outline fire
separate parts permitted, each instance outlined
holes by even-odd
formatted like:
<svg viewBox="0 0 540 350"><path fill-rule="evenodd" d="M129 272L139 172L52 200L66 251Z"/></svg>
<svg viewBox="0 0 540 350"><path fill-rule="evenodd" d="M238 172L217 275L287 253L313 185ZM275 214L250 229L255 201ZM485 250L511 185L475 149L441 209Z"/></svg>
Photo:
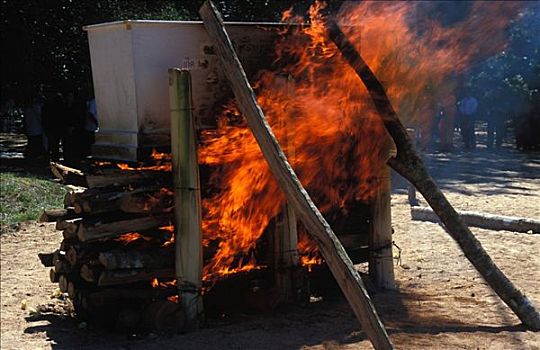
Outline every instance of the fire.
<svg viewBox="0 0 540 350"><path fill-rule="evenodd" d="M358 77L328 38L323 13L324 3L317 2L309 11L310 26L294 26L284 32L276 46L276 71L261 71L255 84L259 103L298 177L323 214L336 209L345 211L351 201L369 201L376 192L377 177L387 158L391 143L368 94ZM451 98L455 84L452 77L467 70L477 60L504 48L504 28L519 5L511 2L492 4L472 3L467 17L450 28L422 15L421 4L414 2L367 2L349 3L339 18L342 28L387 89L388 95L405 124L427 122L427 105L435 98ZM205 132L202 136L203 145L199 150L200 163L216 168L211 178L211 186L218 190L217 194L203 201L203 226L205 242L220 241L217 253L205 267L205 276L213 276L253 267L252 258L256 243L271 220L280 212L284 197L272 176L256 142L234 102L230 102L220 116L218 129ZM297 22L291 11L286 11L283 21ZM307 254L302 259L307 266L318 260Z"/></svg>
<svg viewBox="0 0 540 350"><path fill-rule="evenodd" d="M163 247L167 247L172 246L175 242L175 226L173 225L166 225L168 226L159 227L159 230L164 231L169 235L169 238L160 246Z"/></svg>
<svg viewBox="0 0 540 350"><path fill-rule="evenodd" d="M114 240L124 245L127 245L135 241L140 240L147 241L151 241L151 238L140 234L141 233L135 232L131 232L129 233L125 233Z"/></svg>
<svg viewBox="0 0 540 350"><path fill-rule="evenodd" d="M152 288L157 288L159 286L159 282L157 278L153 278L151 281Z"/></svg>
<svg viewBox="0 0 540 350"><path fill-rule="evenodd" d="M317 247L311 242L307 233L303 230L299 231L298 244L297 248L299 253L300 265L307 268L310 273L314 265L321 265L324 261Z"/></svg>
<svg viewBox="0 0 540 350"><path fill-rule="evenodd" d="M117 167L122 170L144 170L167 171L172 171L172 157L170 153L162 153L157 151L153 148L151 155L150 154L151 159L155 161L155 165L147 165L139 164L136 166L132 166L126 163L116 163Z"/></svg>

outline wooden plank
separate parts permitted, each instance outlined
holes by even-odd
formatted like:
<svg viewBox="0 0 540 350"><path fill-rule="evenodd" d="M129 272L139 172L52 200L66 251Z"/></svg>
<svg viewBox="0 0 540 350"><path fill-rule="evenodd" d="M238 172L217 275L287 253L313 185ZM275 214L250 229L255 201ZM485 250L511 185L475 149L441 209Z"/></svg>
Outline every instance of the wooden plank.
<svg viewBox="0 0 540 350"><path fill-rule="evenodd" d="M346 60L359 76L369 93L386 129L392 137L397 147L397 157L389 159L388 164L402 176L411 182L421 193L437 215L445 225L447 231L458 244L466 257L490 286L528 328L535 330L540 330L540 315L531 300L514 285L498 267L484 249L481 244L462 220L429 174L422 160L413 147L405 128L399 119L390 102L384 88L370 68L352 43L348 40L335 21L328 19L329 36L340 50Z"/></svg>
<svg viewBox="0 0 540 350"><path fill-rule="evenodd" d="M506 230L525 233L529 232L537 234L540 234L540 220L509 216L492 215L492 214L470 211L462 211L458 210L457 212L465 224L476 227L492 230ZM430 207L411 207L411 216L413 220L427 221L437 223L441 223L441 221L435 212Z"/></svg>
<svg viewBox="0 0 540 350"><path fill-rule="evenodd" d="M318 245L320 250L328 265L373 345L377 349L389 349L393 348L385 329L377 314L359 274L355 269L340 242L301 184L275 137L258 103L226 31L219 13L211 1L206 1L199 11L208 34L212 41L221 60L222 67L231 85L241 111L246 116L249 126L257 141L273 175L286 196L288 203L292 205L296 213Z"/></svg>
<svg viewBox="0 0 540 350"><path fill-rule="evenodd" d="M176 236L175 260L177 283L181 302L186 320L186 328L197 328L202 309L202 300L200 296L203 262L202 253L201 208L200 189L195 128L191 108L191 79L189 70L169 69L169 88L171 116L171 143L174 191L174 213L176 224Z"/></svg>

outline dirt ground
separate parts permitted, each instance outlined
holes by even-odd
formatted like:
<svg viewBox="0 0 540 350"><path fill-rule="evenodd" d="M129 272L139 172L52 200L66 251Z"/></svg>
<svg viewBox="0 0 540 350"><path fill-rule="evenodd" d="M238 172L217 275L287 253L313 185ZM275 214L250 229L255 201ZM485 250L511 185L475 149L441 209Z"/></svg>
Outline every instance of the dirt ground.
<svg viewBox="0 0 540 350"><path fill-rule="evenodd" d="M344 299L326 300L270 315L252 315L209 321L206 327L197 332L182 335L172 334L125 335L109 333L93 325L82 324L68 314L61 300L50 298L56 287L48 279L48 269L40 265L36 253L50 251L58 247L61 237L50 224L27 223L16 232L1 235L1 349L306 349L367 349L372 347ZM395 243L401 248L401 264L395 268L398 291L377 292L373 296L374 302L396 348L405 349L540 349L540 334L524 330L519 321L486 285L443 229L437 224L411 221L404 182L396 180L392 201L392 211ZM510 150L491 151L481 149L470 153L429 155L426 159L433 174L456 208L540 219L540 154L525 154ZM540 235L472 229L495 261L508 277L540 307ZM24 299L30 308L45 304L46 313L28 319L29 311L20 309Z"/></svg>

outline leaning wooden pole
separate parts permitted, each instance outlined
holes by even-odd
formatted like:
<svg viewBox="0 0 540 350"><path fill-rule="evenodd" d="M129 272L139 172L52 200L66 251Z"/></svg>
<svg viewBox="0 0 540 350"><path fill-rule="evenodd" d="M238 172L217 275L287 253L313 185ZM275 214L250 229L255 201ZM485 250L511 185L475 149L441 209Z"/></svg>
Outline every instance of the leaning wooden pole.
<svg viewBox="0 0 540 350"><path fill-rule="evenodd" d="M176 224L175 240L176 244L175 253L175 267L180 300L185 316L185 323L188 328L197 328L202 309L202 301L200 297L200 292L202 277L202 249L200 191L195 130L191 109L191 80L189 70L169 69L169 77L171 120L171 144L175 201L174 213Z"/></svg>
<svg viewBox="0 0 540 350"><path fill-rule="evenodd" d="M527 327L533 330L540 330L540 315L531 301L518 289L513 284L496 265L470 230L463 222L457 213L429 174L423 162L414 149L405 128L399 119L390 102L382 85L350 41L346 37L335 21L330 20L327 22L330 37L339 49L346 60L356 72L366 87L387 130L392 137L397 147L397 156L389 160L388 164L417 188L444 224L448 232L459 245L467 258L496 293L510 307L523 323Z"/></svg>
<svg viewBox="0 0 540 350"><path fill-rule="evenodd" d="M211 1L206 1L199 11L208 34L214 45L222 64L222 68L230 83L240 109L243 114L247 119L248 124L267 162L274 177L286 196L288 203L292 205L296 213L316 242L329 267L374 347L378 349L392 349L392 345L359 275L340 242L303 187L289 163L269 125L267 120L258 103L224 26L221 16Z"/></svg>

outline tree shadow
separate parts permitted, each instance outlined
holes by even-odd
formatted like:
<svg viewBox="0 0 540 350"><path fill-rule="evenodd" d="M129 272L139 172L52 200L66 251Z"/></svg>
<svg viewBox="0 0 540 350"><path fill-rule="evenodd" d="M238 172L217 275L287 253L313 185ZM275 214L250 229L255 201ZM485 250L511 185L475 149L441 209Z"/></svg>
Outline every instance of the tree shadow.
<svg viewBox="0 0 540 350"><path fill-rule="evenodd" d="M524 185L515 184L521 179L526 181L540 178L540 152L522 152L511 149L479 149L475 151L446 153L429 153L422 156L430 174L436 181L444 192L450 192L468 195L474 195L507 194L529 196L533 195L532 190ZM394 173L392 178L394 191L402 193L406 190L408 182ZM476 187L473 193L466 185L482 185Z"/></svg>

